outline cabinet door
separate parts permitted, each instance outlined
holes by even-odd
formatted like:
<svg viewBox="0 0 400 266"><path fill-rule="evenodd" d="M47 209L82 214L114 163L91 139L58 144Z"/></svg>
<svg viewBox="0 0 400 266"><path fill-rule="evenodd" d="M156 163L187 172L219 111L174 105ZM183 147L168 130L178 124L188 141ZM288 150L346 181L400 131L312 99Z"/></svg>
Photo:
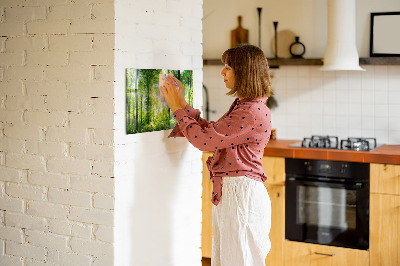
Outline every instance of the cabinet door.
<svg viewBox="0 0 400 266"><path fill-rule="evenodd" d="M400 196L392 195L376 194L372 193L370 196L370 254L371 266L385 265L390 266L400 265Z"/></svg>
<svg viewBox="0 0 400 266"><path fill-rule="evenodd" d="M209 156L212 156L212 153L208 152L204 152L202 157L203 165L203 179L202 184L203 188L202 197L202 241L201 239L202 245L202 257L211 258L212 250L212 205L211 201L212 191L212 184L210 181L210 175L207 167L206 162Z"/></svg>
<svg viewBox="0 0 400 266"><path fill-rule="evenodd" d="M285 266L355 266L365 266L369 265L369 255L368 251L337 247L320 245L298 242L289 241L285 240Z"/></svg>
<svg viewBox="0 0 400 266"><path fill-rule="evenodd" d="M280 185L284 185L285 183L285 158L281 157L276 157L264 156L262 159L263 168L268 178L267 179L265 183L267 184Z"/></svg>
<svg viewBox="0 0 400 266"><path fill-rule="evenodd" d="M284 236L285 231L284 222L285 213L284 210L285 203L284 186L277 186L265 184L271 201L271 230L269 236L271 243L271 249L268 254L266 258L266 266L272 266L283 265Z"/></svg>
<svg viewBox="0 0 400 266"><path fill-rule="evenodd" d="M400 165L380 164L370 164L370 189L371 193L380 193L396 195L400 195Z"/></svg>

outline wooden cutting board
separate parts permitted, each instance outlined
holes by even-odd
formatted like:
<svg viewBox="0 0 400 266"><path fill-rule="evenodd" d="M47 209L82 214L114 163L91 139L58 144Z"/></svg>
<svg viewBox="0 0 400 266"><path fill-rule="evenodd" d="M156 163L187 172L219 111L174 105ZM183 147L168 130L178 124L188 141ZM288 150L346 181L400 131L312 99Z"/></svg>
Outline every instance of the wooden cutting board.
<svg viewBox="0 0 400 266"><path fill-rule="evenodd" d="M241 16L238 16L238 27L236 28L237 29L231 30L231 48L235 47L239 44L241 44L248 43L249 37L249 32L248 30L243 28L241 24L242 18Z"/></svg>

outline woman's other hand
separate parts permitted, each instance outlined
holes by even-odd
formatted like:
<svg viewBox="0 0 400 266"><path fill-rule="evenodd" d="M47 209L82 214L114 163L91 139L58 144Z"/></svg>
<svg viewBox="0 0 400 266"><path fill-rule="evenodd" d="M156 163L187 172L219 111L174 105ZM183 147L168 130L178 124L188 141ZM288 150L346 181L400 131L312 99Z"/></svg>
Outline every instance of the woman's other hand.
<svg viewBox="0 0 400 266"><path fill-rule="evenodd" d="M168 77L163 87L161 88L164 95L165 100L167 104L170 108L172 112L174 112L179 109L184 109L186 106L186 102L184 99L184 88L181 82L177 79ZM183 97L183 102L182 100Z"/></svg>

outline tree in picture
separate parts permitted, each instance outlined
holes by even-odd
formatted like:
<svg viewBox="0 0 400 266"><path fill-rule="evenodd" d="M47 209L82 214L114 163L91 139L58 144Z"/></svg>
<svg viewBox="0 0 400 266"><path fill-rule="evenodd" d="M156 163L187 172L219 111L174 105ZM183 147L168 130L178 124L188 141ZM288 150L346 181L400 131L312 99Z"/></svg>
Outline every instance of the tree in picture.
<svg viewBox="0 0 400 266"><path fill-rule="evenodd" d="M181 81L185 89L185 98L189 105L193 103L193 70L178 70L156 69L142 69L126 68L126 133L131 134L171 129L176 125L176 122L166 103L161 100L161 94L159 84L160 74L172 74Z"/></svg>

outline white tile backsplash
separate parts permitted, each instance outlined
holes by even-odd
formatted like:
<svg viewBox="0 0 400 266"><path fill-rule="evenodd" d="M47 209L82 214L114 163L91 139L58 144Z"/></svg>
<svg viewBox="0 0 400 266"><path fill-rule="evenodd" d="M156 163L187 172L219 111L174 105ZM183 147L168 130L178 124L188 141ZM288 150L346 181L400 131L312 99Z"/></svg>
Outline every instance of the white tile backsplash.
<svg viewBox="0 0 400 266"><path fill-rule="evenodd" d="M340 139L350 137L376 137L379 143L392 144L400 144L400 66L382 65L364 65L365 71L342 71L334 72L320 71L318 66L282 66L278 69L272 69L273 79L273 87L278 104L278 108L272 110L272 119L273 127L277 129L277 137L283 139L300 139L314 134L337 135ZM204 83L213 90L214 95L219 91L227 92L220 80L219 73L214 74L205 70L210 67L204 67ZM210 108L214 109L218 106L229 106L233 99L225 96L219 97L217 101L211 97ZM217 119L223 114L222 110L212 115Z"/></svg>

